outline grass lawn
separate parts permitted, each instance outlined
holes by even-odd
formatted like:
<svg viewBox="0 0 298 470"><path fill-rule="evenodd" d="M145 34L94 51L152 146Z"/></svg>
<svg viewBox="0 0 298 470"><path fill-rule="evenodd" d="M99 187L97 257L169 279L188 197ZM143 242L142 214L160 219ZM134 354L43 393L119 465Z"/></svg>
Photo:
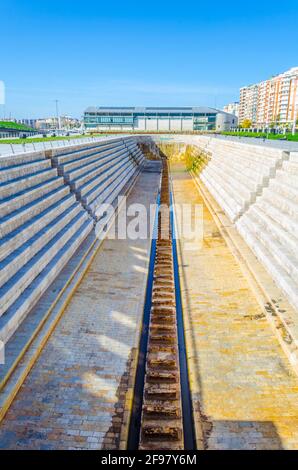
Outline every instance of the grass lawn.
<svg viewBox="0 0 298 470"><path fill-rule="evenodd" d="M9 121L0 121L0 128L11 129L28 131L32 131L35 130L25 125Z"/></svg>
<svg viewBox="0 0 298 470"><path fill-rule="evenodd" d="M242 131L244 132L222 132L223 135L239 136L246 137L250 137L267 138L271 140L283 140L294 141L298 141L298 132L294 135L290 134L277 134L269 133L267 136L267 133L257 132L248 132Z"/></svg>
<svg viewBox="0 0 298 470"><path fill-rule="evenodd" d="M72 135L70 136L61 136L40 138L36 138L32 137L23 139L19 138L9 139L0 139L0 145L3 144L19 144L34 143L52 141L70 140L74 139L90 137L91 136L85 135ZM98 135L101 136L105 136L102 134ZM97 137L97 134L92 136Z"/></svg>

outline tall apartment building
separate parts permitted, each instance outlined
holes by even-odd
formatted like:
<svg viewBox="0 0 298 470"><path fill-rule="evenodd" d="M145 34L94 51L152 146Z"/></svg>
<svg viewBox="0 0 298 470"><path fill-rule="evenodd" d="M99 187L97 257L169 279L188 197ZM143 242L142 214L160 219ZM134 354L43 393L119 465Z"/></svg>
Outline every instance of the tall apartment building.
<svg viewBox="0 0 298 470"><path fill-rule="evenodd" d="M287 71L257 84L247 86L240 89L239 120L240 124L245 119L251 120L254 125L261 126L266 126L273 122L277 124L292 124L297 117L298 97L298 67L294 67Z"/></svg>

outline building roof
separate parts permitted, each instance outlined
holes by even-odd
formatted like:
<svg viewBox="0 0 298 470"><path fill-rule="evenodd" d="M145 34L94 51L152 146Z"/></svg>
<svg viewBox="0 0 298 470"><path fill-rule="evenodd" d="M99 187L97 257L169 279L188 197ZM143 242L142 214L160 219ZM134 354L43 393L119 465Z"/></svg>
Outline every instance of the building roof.
<svg viewBox="0 0 298 470"><path fill-rule="evenodd" d="M181 113L185 112L194 113L218 113L223 111L213 108L202 106L204 107L91 107L86 108L85 113L115 113L119 112L121 113L125 112L138 113Z"/></svg>

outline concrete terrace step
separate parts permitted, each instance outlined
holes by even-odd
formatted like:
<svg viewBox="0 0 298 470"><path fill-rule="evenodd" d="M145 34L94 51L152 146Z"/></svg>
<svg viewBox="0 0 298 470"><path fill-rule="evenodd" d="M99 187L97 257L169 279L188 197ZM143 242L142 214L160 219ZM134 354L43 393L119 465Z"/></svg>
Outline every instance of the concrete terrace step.
<svg viewBox="0 0 298 470"><path fill-rule="evenodd" d="M7 235L25 223L33 219L37 215L39 214L50 206L70 194L70 190L68 186L62 185L60 181L54 188L52 186L49 191L50 192L45 193L45 192L32 202L30 202L3 217L0 221L0 236L3 237Z"/></svg>
<svg viewBox="0 0 298 470"><path fill-rule="evenodd" d="M130 173L132 169L137 168L130 162L128 162L123 164L122 168L115 174L112 177L108 178L106 182L101 186L100 190L87 206L88 210L94 215L94 211L99 205L103 203L107 203L106 199L110 193L114 188L118 186L120 192L120 184L122 180L126 177L127 173Z"/></svg>
<svg viewBox="0 0 298 470"><path fill-rule="evenodd" d="M241 169L241 167L236 166L233 162L218 160L212 158L212 159L208 166L211 166L222 169L224 173L228 175L237 181L241 180L241 181L250 191L255 192L259 191L265 183L268 183L268 179L264 175L259 173L255 174L252 172L247 170L245 167Z"/></svg>
<svg viewBox="0 0 298 470"><path fill-rule="evenodd" d="M298 220L298 204L297 204L293 201L287 197L285 197L278 193L270 186L269 187L264 189L262 197L281 211L286 213L291 216L294 220Z"/></svg>
<svg viewBox="0 0 298 470"><path fill-rule="evenodd" d="M11 167L6 167L2 168L1 161L0 159L0 183L18 178L19 177L23 177L27 175L32 174L36 172L51 168L51 164L50 160L41 159L36 161L30 162L26 164L22 164Z"/></svg>
<svg viewBox="0 0 298 470"><path fill-rule="evenodd" d="M295 236L295 232L293 233L288 231L280 224L278 219L273 219L270 215L263 211L261 207L256 204L251 207L247 213L242 217L245 218L245 216L254 218L261 227L269 233L270 232L274 238L278 240L286 249L292 250L294 255L296 256L297 247L298 241L298 236Z"/></svg>
<svg viewBox="0 0 298 470"><path fill-rule="evenodd" d="M76 232L85 220L89 220L86 212L83 210L78 214L60 231L32 258L26 264L21 267L19 271L4 284L0 289L1 304L0 307L0 314L1 316L39 274L55 255Z"/></svg>
<svg viewBox="0 0 298 470"><path fill-rule="evenodd" d="M272 204L270 199L268 200L263 197L257 201L257 206L264 212L274 220L278 221L279 224L287 231L291 233L298 233L298 219L294 220L293 218L289 217L287 213L283 211L279 208Z"/></svg>
<svg viewBox="0 0 298 470"><path fill-rule="evenodd" d="M99 154L104 151L119 147L124 147L123 142L118 142L116 143L102 143L94 147L90 147L82 149L75 151L69 151L66 153L59 154L55 154L52 158L52 160L56 166L58 165L60 166L80 159L86 157L94 155Z"/></svg>
<svg viewBox="0 0 298 470"><path fill-rule="evenodd" d="M79 167L69 172L64 170L64 176L67 182L69 182L75 185L79 182L83 180L84 177L88 179L88 176L93 174L93 171L100 169L102 171L110 166L112 166L114 162L118 160L122 157L127 154L127 150L121 150L111 154L102 158L98 159L98 158L94 161L85 165Z"/></svg>
<svg viewBox="0 0 298 470"><path fill-rule="evenodd" d="M113 176L124 168L128 163L132 164L130 159L129 158L119 161L118 163L104 172L99 176L94 178L78 190L78 194L79 194L84 204L90 204L92 201L102 189L106 187Z"/></svg>
<svg viewBox="0 0 298 470"><path fill-rule="evenodd" d="M201 179L205 185L206 185L210 192L217 201L222 208L227 214L232 221L234 221L238 214L241 214L244 208L239 204L223 190L222 186L218 183L204 171L200 176Z"/></svg>
<svg viewBox="0 0 298 470"><path fill-rule="evenodd" d="M212 178L216 180L221 186L224 191L233 199L238 203L240 207L246 207L251 198L251 194L242 183L238 184L237 180L234 179L221 172L215 167L209 165L203 170L203 174L208 174L209 176L210 182L212 182Z"/></svg>
<svg viewBox="0 0 298 470"><path fill-rule="evenodd" d="M284 150L273 148L266 146L258 146L240 142L230 141L231 142L221 140L219 141L212 140L209 144L209 148L223 148L228 151L229 150L234 151L238 150L242 152L247 152L253 155L259 155L257 156L267 155L271 157L275 157L280 155Z"/></svg>
<svg viewBox="0 0 298 470"><path fill-rule="evenodd" d="M283 170L287 172L287 174L296 175L297 180L298 178L298 161L292 161L290 156L290 160L284 162L283 165Z"/></svg>
<svg viewBox="0 0 298 470"><path fill-rule="evenodd" d="M0 200L7 198L19 192L26 190L43 182L57 177L57 169L49 168L44 170L31 174L19 177L20 178L10 180L0 184Z"/></svg>
<svg viewBox="0 0 298 470"><path fill-rule="evenodd" d="M90 155L85 156L78 159L73 160L69 162L59 165L59 169L65 173L68 173L76 169L93 162L96 161L103 160L103 159L111 154L111 149L107 149L109 150L103 150L99 152L93 153ZM124 149L124 146L116 146L118 147L112 149L114 153L118 152L122 149Z"/></svg>
<svg viewBox="0 0 298 470"><path fill-rule="evenodd" d="M67 210L72 205L77 204L73 194L68 193L68 194L53 204L47 206L45 210L26 221L24 223L8 234L0 238L0 261L24 243L48 223L49 223L61 213Z"/></svg>
<svg viewBox="0 0 298 470"><path fill-rule="evenodd" d="M239 220L236 225L239 231L245 240L252 249L257 257L263 264L266 268L271 276L279 287L284 291L295 308L298 308L298 284L291 277L288 273L276 260L272 255L269 248L263 244L243 221Z"/></svg>
<svg viewBox="0 0 298 470"><path fill-rule="evenodd" d="M63 178L55 176L45 182L44 181L30 188L17 193L0 201L0 218L18 209L53 190L63 185ZM0 222L1 225L1 219Z"/></svg>
<svg viewBox="0 0 298 470"><path fill-rule="evenodd" d="M228 155L217 151L212 155L212 159L222 160L226 163L230 163L234 167L240 170L244 169L248 171L248 172L252 171L262 175L269 176L274 176L275 172L275 166L271 162L267 164L263 160L259 162L245 158L246 159L240 159L238 156L229 154Z"/></svg>
<svg viewBox="0 0 298 470"><path fill-rule="evenodd" d="M117 179L107 190L105 194L102 194L102 200L99 198L93 203L92 210L96 220L98 220L98 215L99 207L102 203L103 202L107 204L112 204L115 200L124 186L128 183L129 180L137 170L136 171L136 167L131 167L124 177L121 177L121 180Z"/></svg>
<svg viewBox="0 0 298 470"><path fill-rule="evenodd" d="M284 244L281 243L274 235L272 228L268 230L264 230L264 226L258 217L255 217L253 213L246 213L242 220L241 224L246 224L255 235L267 248L275 259L276 263L280 264L295 281L298 287L298 260L297 255Z"/></svg>
<svg viewBox="0 0 298 470"><path fill-rule="evenodd" d="M289 173L283 169L281 169L277 171L276 176L277 181L283 182L292 186L298 188L298 176L297 176L293 174Z"/></svg>
<svg viewBox="0 0 298 470"><path fill-rule="evenodd" d="M260 163L267 165L273 166L286 157L282 152L273 155L266 153L258 153L254 152L250 149L240 148L230 148L226 149L223 147L218 147L213 149L212 148L212 153L223 153L226 155L230 155L231 159L233 157L241 161L247 161L251 162Z"/></svg>
<svg viewBox="0 0 298 470"><path fill-rule="evenodd" d="M36 151L38 152L26 153L12 156L4 157L0 157L0 165L1 169L6 168L11 168L36 161L41 160L46 160L45 156L44 151Z"/></svg>
<svg viewBox="0 0 298 470"><path fill-rule="evenodd" d="M37 253L60 231L76 216L81 209L80 204L74 204L65 211L60 213L57 217L46 225L40 226L41 230L36 233L23 244L8 255L0 264L0 287L6 282L25 264Z"/></svg>
<svg viewBox="0 0 298 470"><path fill-rule="evenodd" d="M105 171L110 167L111 169L114 162L123 158L127 158L128 156L125 150L123 155L121 155L117 156L115 161L114 160L110 165L110 161L104 164L99 164L94 168L88 172L84 171L82 175L79 176L75 179L71 180L70 185L74 190L79 190L86 184L90 182L94 178L98 177Z"/></svg>
<svg viewBox="0 0 298 470"><path fill-rule="evenodd" d="M278 175L278 178L271 181L270 185L270 189L275 191L280 194L284 197L289 199L298 204L298 182L297 180L297 185L296 187L292 186L288 181L287 183L287 178L281 179L282 175Z"/></svg>
<svg viewBox="0 0 298 470"><path fill-rule="evenodd" d="M79 247L93 228L93 223L89 218L84 220L80 227L56 253L52 259L47 263L43 270L40 271L38 275L0 318L0 339L5 342L11 337L27 314L54 280Z"/></svg>

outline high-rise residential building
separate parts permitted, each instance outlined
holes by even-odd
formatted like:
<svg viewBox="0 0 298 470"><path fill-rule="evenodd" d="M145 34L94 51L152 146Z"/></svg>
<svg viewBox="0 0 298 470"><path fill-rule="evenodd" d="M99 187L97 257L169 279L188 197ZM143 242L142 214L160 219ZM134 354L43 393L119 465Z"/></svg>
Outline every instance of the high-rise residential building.
<svg viewBox="0 0 298 470"><path fill-rule="evenodd" d="M287 124L291 125L297 117L298 99L298 67L294 67L289 70L278 75L274 76L269 79L256 84L240 88L239 121L240 123L247 119L251 120L252 124L259 126L267 126L273 123L279 125Z"/></svg>
<svg viewBox="0 0 298 470"><path fill-rule="evenodd" d="M233 102L228 104L223 107L223 111L227 113L235 115L237 118L239 115L239 102Z"/></svg>
<svg viewBox="0 0 298 470"><path fill-rule="evenodd" d="M250 120L252 123L256 123L257 118L258 98L258 85L251 85L246 87L242 87L240 90L239 116L239 122L242 123L246 119Z"/></svg>

